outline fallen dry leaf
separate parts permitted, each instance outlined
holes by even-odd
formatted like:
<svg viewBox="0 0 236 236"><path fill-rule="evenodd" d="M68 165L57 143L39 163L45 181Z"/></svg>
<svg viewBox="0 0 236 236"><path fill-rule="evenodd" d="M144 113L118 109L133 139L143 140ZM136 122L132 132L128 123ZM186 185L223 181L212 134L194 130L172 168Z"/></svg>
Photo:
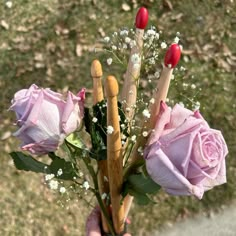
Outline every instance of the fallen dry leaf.
<svg viewBox="0 0 236 236"><path fill-rule="evenodd" d="M121 9L122 7L122 10L126 11L130 11L131 9L131 8L127 3L123 3Z"/></svg>
<svg viewBox="0 0 236 236"><path fill-rule="evenodd" d="M5 20L1 20L0 24L2 27L3 28L6 30L7 30L9 29L9 25Z"/></svg>
<svg viewBox="0 0 236 236"><path fill-rule="evenodd" d="M79 44L77 44L76 47L76 54L78 57L82 56L82 53L83 49L81 45Z"/></svg>

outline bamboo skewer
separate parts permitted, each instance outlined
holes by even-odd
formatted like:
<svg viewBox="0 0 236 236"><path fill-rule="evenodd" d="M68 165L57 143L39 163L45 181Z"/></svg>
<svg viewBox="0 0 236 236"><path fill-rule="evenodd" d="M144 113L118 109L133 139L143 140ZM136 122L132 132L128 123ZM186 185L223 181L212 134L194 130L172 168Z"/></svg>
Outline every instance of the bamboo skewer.
<svg viewBox="0 0 236 236"><path fill-rule="evenodd" d="M109 180L110 194L112 206L112 216L114 228L116 233L119 234L124 231L124 206L121 201L122 199L121 194L121 190L123 182L123 164L121 148L121 143L120 130L118 110L117 102L118 88L118 84L114 76L108 76L106 82L107 109L107 127L113 127L113 132L107 134L107 152L108 172Z"/></svg>
<svg viewBox="0 0 236 236"><path fill-rule="evenodd" d="M102 80L101 80L103 72L102 71L102 67L99 61L95 59L92 63L91 68L91 75L93 79L93 103L94 105L100 102L104 99L103 92L102 84ZM101 160L99 161L98 162L98 179L99 191L101 195L105 193L108 197L109 191L108 175L107 160ZM103 231L107 233L109 232L109 229L104 215L102 213L102 223ZM104 200L103 202L109 215L110 208L109 210L109 207Z"/></svg>

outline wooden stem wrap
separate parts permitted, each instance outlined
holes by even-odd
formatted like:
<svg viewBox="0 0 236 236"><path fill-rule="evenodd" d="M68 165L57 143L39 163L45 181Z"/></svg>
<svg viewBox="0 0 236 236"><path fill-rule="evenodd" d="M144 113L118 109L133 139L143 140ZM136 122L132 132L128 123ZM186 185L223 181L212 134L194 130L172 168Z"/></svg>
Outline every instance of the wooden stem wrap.
<svg viewBox="0 0 236 236"><path fill-rule="evenodd" d="M126 118L132 119L133 117L135 108L134 107L136 103L137 95L137 79L138 79L140 75L141 61L142 50L143 44L143 38L144 30L142 29L136 29L135 40L136 44L132 47L128 64L127 70L125 74L125 78L122 91L122 101L126 100L125 101L123 105L123 108L126 114ZM140 58L140 62L135 65L134 64L132 60L132 55L137 54Z"/></svg>
<svg viewBox="0 0 236 236"><path fill-rule="evenodd" d="M95 59L92 63L91 68L91 73L93 80L93 103L94 105L100 102L104 99L102 84L102 79L101 81L102 75L102 67L99 61ZM107 181L108 177L108 175L107 160L100 160L102 161L98 161L98 178L99 192L101 195L105 193L108 195L109 193L109 182ZM103 231L107 233L109 232L109 229L104 214L102 214L102 223ZM108 205L107 205L105 201L103 201L103 202L108 213L109 215L110 210Z"/></svg>
<svg viewBox="0 0 236 236"><path fill-rule="evenodd" d="M118 88L118 84L114 76L108 76L106 82L107 107L107 127L111 126L114 130L111 134L107 134L107 152L108 172L109 180L110 194L112 206L112 216L114 228L116 233L119 234L124 231L124 207L121 201L122 199L121 195L121 191L123 180L123 168L122 164L123 160L122 156L120 131L119 118L117 102Z"/></svg>

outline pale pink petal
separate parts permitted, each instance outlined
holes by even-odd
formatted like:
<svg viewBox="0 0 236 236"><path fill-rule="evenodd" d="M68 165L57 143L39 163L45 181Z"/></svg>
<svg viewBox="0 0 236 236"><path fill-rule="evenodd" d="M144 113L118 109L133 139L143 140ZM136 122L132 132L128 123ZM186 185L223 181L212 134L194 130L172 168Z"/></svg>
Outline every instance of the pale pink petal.
<svg viewBox="0 0 236 236"><path fill-rule="evenodd" d="M62 127L63 131L67 134L72 132L76 130L80 123L82 118L80 112L79 105L80 97L78 97L69 92L68 91L67 101L65 106L64 109L62 117Z"/></svg>
<svg viewBox="0 0 236 236"><path fill-rule="evenodd" d="M147 158L146 159L146 167L149 174L155 182L162 186L167 192L171 194L186 195L194 195L200 199L201 199L203 194L203 190L200 188L191 184L180 172L173 164L161 149L158 144L153 144L151 150L148 154Z"/></svg>
<svg viewBox="0 0 236 236"><path fill-rule="evenodd" d="M172 129L177 127L183 123L186 119L194 114L193 112L189 110L178 104L176 104L173 108L171 114L171 118L169 123L166 128L167 129Z"/></svg>
<svg viewBox="0 0 236 236"><path fill-rule="evenodd" d="M171 109L163 102L161 102L160 107L160 112L157 118L157 119L154 131L150 137L148 143L149 144L151 144L159 139L162 134L163 131L167 123L168 124L170 120Z"/></svg>

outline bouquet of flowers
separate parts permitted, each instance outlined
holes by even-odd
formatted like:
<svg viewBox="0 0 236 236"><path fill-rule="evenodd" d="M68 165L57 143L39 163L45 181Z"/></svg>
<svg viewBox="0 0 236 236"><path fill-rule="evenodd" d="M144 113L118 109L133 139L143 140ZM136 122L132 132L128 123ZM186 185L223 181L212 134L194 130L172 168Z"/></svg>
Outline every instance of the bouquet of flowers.
<svg viewBox="0 0 236 236"><path fill-rule="evenodd" d="M120 53L124 48L130 50L129 58L121 92L115 77L111 75L106 78L104 86L102 80L103 72L101 63L97 60L93 61L91 67L91 76L93 80L93 105L85 108L85 89L82 89L75 95L69 91L65 99L62 95L47 88L43 89L33 84L29 89L23 89L15 93L10 110L15 111L17 119L16 125L20 128L13 134L22 141L21 148L24 152L14 152L10 153L17 169L45 174L45 181L51 189L58 190L62 194L66 192L66 182L73 188L73 193L80 195L82 190L91 191L95 196L102 213L102 232L120 236L125 231L125 224L133 199L136 199L138 204L146 204L152 201L151 195L156 193L162 188L168 193L174 195L193 195L201 199L205 191L226 182L225 158L228 152L226 143L220 131L211 129L198 110L191 111L179 104L169 107L166 102L168 90L174 69L178 63L181 53L181 48L176 40L167 50L164 59L164 64L161 73L154 71L154 75L159 77L157 85L152 96L147 103L139 88L140 83L141 65L145 65L144 71L155 67L158 60L158 53L157 48L159 36L154 27L145 32L148 21L148 10L142 6L136 15L134 39L130 38L126 29L119 32L123 37L124 42L118 40L114 44L117 33L113 35L113 42L108 36L103 39L108 45L105 50L110 51L117 61L122 61L114 52ZM42 162L36 156L48 155L48 160ZM82 166L86 167L87 174L83 175ZM107 64L111 65L113 59L108 57ZM144 54L144 48L148 48L148 53ZM162 42L161 47L166 48L166 44ZM33 156L24 153L30 152Z"/></svg>

